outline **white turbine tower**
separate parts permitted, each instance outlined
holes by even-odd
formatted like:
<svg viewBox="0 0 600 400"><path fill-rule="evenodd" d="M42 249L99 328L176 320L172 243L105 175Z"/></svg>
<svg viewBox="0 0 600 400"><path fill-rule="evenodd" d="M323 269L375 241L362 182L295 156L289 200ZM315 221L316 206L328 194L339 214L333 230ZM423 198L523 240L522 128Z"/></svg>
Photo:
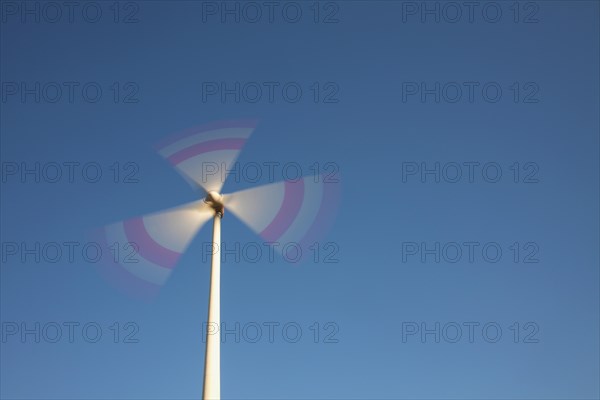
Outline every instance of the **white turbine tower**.
<svg viewBox="0 0 600 400"><path fill-rule="evenodd" d="M114 283L127 292L143 296L153 296L166 281L178 260L202 225L213 219L213 247L207 327L203 395L203 399L220 399L220 271L221 221L227 209L268 242L298 243L300 249L304 248L321 233L332 218L338 196L337 179L320 175L311 175L292 181L286 180L225 195L220 193L225 180L223 172L231 170L241 149L255 128L256 121L239 121L222 121L190 129L170 137L158 146L159 153L175 166L192 185L202 187L206 193L204 198L169 210L108 225L95 238L113 253L116 246L130 254L135 253L136 257L122 257L112 261L110 266L101 270Z"/></svg>

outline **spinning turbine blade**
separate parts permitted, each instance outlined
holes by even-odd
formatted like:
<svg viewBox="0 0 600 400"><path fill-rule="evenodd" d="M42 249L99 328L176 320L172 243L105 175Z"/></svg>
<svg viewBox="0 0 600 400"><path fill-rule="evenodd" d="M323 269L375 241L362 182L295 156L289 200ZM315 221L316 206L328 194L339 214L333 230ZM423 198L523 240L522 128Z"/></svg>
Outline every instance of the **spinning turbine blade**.
<svg viewBox="0 0 600 400"><path fill-rule="evenodd" d="M322 176L308 176L295 181L283 181L224 195L225 209L235 215L268 242L276 242L284 244L293 242L303 247L320 238L324 233L333 219L339 201L339 182L333 178Z"/></svg>
<svg viewBox="0 0 600 400"><path fill-rule="evenodd" d="M219 121L193 128L171 136L157 146L158 152L172 164L194 188L201 187L206 193L204 199L164 211L108 225L93 234L106 265L100 269L106 278L127 293L147 298L156 294L201 226L209 220L213 220L213 243L221 244L221 219L228 209L287 258L285 246L294 243L297 251L294 263L302 258L302 249L321 237L332 222L338 205L340 185L337 177L329 175L318 175L275 183L226 195L220 194L228 172L233 170L238 154L256 126L256 120ZM220 340L211 329L220 326L221 253L219 247L212 253L203 392L203 399L220 399Z"/></svg>
<svg viewBox="0 0 600 400"><path fill-rule="evenodd" d="M111 224L106 226L95 234L96 238L102 249L104 264L101 268L107 278L124 290L138 294L155 294L160 286L165 283L178 260L202 225L213 217L214 212L204 201L200 200L164 211Z"/></svg>
<svg viewBox="0 0 600 400"><path fill-rule="evenodd" d="M220 192L226 178L226 172L230 170L235 162L240 151L248 138L255 128L258 121L252 120L239 120L235 121L219 121L183 131L168 138L157 146L158 152L170 162L180 172L187 178L204 188L206 192L213 191Z"/></svg>

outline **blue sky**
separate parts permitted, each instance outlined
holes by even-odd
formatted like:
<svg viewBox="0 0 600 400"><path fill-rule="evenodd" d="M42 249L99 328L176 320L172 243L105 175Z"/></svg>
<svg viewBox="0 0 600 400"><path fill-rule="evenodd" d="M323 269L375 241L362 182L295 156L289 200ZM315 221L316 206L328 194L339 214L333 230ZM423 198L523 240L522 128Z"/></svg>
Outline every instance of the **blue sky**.
<svg viewBox="0 0 600 400"><path fill-rule="evenodd" d="M240 325L239 344L231 333L222 344L222 398L559 398L598 399L599 351L599 5L592 1L553 1L480 3L470 23L465 7L458 22L445 3L427 2L441 17L425 13L421 2L357 1L318 4L318 17L312 2L296 2L290 7L278 2L271 23L264 5L259 23L250 22L253 10L239 4L240 23L228 14L221 20L224 3L180 1L120 2L117 16L112 1L74 10L72 23L63 7L61 21L52 24L53 10L29 1L33 14L20 15L19 3L2 1L1 50L1 239L2 243L0 393L3 398L201 398L204 352L201 327L207 312L209 268L203 244L210 239L210 225L202 228L154 303L135 300L109 286L82 252L89 229L196 200L199 196L152 147L169 133L219 119L257 118L261 121L239 158L239 163L296 162L309 175L311 166L332 163L340 169L342 196L335 223L321 243L317 260L297 265L278 258L227 260L222 265L222 318L228 326ZM223 240L230 245L262 242L260 238L229 214L223 219ZM72 262L64 252L55 262L25 252L37 242L49 249L53 243L78 242ZM281 332L286 323L302 328L296 344ZM226 182L225 193L253 186L252 181ZM40 163L40 183L33 174L20 175L22 167L33 168ZM61 165L62 178L52 184L52 162ZM33 331L39 322L39 344L32 333L21 337L23 325ZM240 81L239 101L223 90L233 88ZM54 324L60 325L63 336L52 344ZM252 344L255 324L263 327L261 339ZM96 343L89 342L97 325L103 330ZM272 343L267 339L269 323L276 328ZM98 167L103 175L95 183L90 178ZM64 163L75 163L72 181ZM70 342L66 325L73 322L74 336ZM296 102L292 90L299 87L303 94ZM327 262L324 255L333 248L337 253ZM271 102L265 87L275 87ZM92 24L96 8L103 14ZM453 179L458 164L462 178ZM463 336L454 341L457 325ZM293 24L295 9L303 13ZM440 338L421 329L437 330ZM98 87L103 96L93 102Z"/></svg>

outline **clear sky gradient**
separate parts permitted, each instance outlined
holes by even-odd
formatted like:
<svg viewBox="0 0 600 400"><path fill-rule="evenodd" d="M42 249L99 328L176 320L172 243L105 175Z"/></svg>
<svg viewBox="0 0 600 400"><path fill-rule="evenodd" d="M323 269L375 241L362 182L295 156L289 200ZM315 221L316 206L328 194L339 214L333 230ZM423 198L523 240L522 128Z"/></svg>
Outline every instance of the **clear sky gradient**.
<svg viewBox="0 0 600 400"><path fill-rule="evenodd" d="M261 3L171 1L97 2L61 12L37 2L27 2L29 13L20 9L22 2L1 1L1 117L1 310L0 396L9 399L189 399L201 397L204 354L202 331L208 302L210 224L202 228L154 302L138 301L112 287L82 252L89 231L109 223L194 201L200 195L153 149L155 144L170 133L215 120L253 118L261 120L239 158L240 165L296 162L306 176L327 163L341 173L341 200L334 225L306 262L296 264L263 255L253 263L254 253L229 256L222 264L222 318L230 332L222 345L222 396L227 399L252 398L590 399L599 397L599 4L595 1L481 2L472 10L439 2L353 1L276 3L272 11ZM223 239L230 248L263 241L229 213L223 220ZM65 252L53 262L52 243L78 242L72 261ZM226 182L225 193L254 186L248 170L240 179ZM62 177L52 184L55 163L61 165ZM66 163L77 162L72 181ZM103 330L97 342L91 344L97 325ZM91 182L99 165L103 177ZM58 324L63 336L53 341ZM293 342L297 326L303 333Z"/></svg>

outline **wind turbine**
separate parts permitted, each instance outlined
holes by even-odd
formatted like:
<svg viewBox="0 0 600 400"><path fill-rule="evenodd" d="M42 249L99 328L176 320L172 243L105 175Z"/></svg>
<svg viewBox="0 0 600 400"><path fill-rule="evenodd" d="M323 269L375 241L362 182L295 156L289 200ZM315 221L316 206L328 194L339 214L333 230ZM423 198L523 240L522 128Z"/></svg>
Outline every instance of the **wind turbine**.
<svg viewBox="0 0 600 400"><path fill-rule="evenodd" d="M97 234L96 238L104 249L130 251L128 256L117 257L102 271L108 279L127 292L143 296L154 295L167 280L173 268L199 229L208 221L213 220L212 252L203 391L203 399L220 399L220 275L221 221L227 209L268 242L298 243L300 249L304 248L319 236L332 220L339 195L337 180L320 175L306 176L296 180L286 180L227 194L220 194L226 178L221 172L231 171L241 149L256 127L257 120L217 121L216 122L189 129L167 138L157 146L158 152L172 164L192 186L202 188L205 193L204 198L164 211L108 225Z"/></svg>

